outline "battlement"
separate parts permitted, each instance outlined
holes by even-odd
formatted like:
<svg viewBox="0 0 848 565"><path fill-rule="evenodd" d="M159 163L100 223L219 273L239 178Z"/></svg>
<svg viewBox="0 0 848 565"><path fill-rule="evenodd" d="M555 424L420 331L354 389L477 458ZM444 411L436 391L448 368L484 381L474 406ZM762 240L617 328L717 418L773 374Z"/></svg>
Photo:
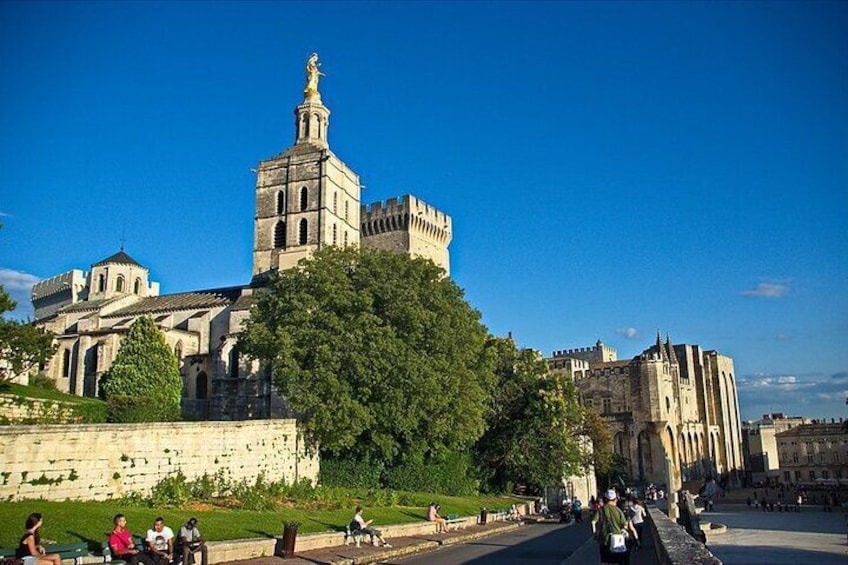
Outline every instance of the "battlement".
<svg viewBox="0 0 848 565"><path fill-rule="evenodd" d="M567 357L585 360L595 362L608 362L617 360L617 350L604 344L599 340L594 346L588 347L583 347L554 351L553 358L562 358Z"/></svg>
<svg viewBox="0 0 848 565"><path fill-rule="evenodd" d="M570 357L574 359L580 359L594 363L604 363L618 360L618 352L614 347L610 347L600 340L591 347L576 347L572 349L563 349L553 352L552 359L560 359L564 357Z"/></svg>
<svg viewBox="0 0 848 565"><path fill-rule="evenodd" d="M361 206L361 231L364 237L398 230L413 232L423 235L443 245L447 245L452 240L452 220L450 216L414 196L409 194Z"/></svg>
<svg viewBox="0 0 848 565"><path fill-rule="evenodd" d="M31 294L32 300L36 300L62 292L74 290L75 285L77 291L81 290L85 287L87 274L83 270L75 269L40 281L33 286Z"/></svg>

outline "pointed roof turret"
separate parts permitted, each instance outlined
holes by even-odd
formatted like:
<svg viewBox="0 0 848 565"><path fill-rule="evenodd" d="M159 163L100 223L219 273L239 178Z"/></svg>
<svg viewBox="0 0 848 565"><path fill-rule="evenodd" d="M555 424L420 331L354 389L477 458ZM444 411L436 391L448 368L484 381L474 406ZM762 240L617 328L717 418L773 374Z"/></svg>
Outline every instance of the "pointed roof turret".
<svg viewBox="0 0 848 565"><path fill-rule="evenodd" d="M676 364L678 362L674 348L672 344L670 336L670 331L667 335L666 342L665 346L667 350L668 356L671 362Z"/></svg>
<svg viewBox="0 0 848 565"><path fill-rule="evenodd" d="M667 360L668 356L667 352L663 344L661 334L661 332L658 328L657 333L656 342L655 346L657 350L659 357L663 360Z"/></svg>
<svg viewBox="0 0 848 565"><path fill-rule="evenodd" d="M110 264L115 264L132 265L144 268L146 268L130 256L121 247L120 251L96 263L92 264L92 267Z"/></svg>

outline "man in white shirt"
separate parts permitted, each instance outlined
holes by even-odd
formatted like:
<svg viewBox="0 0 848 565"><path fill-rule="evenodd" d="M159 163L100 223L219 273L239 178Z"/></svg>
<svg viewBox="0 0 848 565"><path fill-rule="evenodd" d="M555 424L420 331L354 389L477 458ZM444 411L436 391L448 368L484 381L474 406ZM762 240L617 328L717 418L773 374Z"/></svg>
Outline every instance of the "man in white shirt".
<svg viewBox="0 0 848 565"><path fill-rule="evenodd" d="M162 517L156 518L152 529L148 530L146 538L147 547L147 551L157 565L169 565L173 560L173 555L174 535L172 529L164 525L164 521Z"/></svg>

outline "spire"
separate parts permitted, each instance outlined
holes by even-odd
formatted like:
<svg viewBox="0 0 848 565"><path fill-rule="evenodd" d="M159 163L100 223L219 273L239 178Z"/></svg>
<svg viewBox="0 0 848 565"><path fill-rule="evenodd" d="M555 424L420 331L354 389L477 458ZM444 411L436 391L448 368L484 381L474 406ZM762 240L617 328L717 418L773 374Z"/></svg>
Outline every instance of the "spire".
<svg viewBox="0 0 848 565"><path fill-rule="evenodd" d="M661 360L667 360L668 356L665 348L663 344L660 330L658 328L657 332L656 343L657 352Z"/></svg>
<svg viewBox="0 0 848 565"><path fill-rule="evenodd" d="M676 364L678 361L670 337L670 333L667 333L666 343L666 347L668 354L668 356L671 362Z"/></svg>
<svg viewBox="0 0 848 565"><path fill-rule="evenodd" d="M306 66L306 84L304 88L304 97L303 102L295 108L296 144L307 143L324 148L328 147L327 137L330 111L322 104L321 97L318 87L320 77L325 75L319 71L318 53L312 53L308 59Z"/></svg>

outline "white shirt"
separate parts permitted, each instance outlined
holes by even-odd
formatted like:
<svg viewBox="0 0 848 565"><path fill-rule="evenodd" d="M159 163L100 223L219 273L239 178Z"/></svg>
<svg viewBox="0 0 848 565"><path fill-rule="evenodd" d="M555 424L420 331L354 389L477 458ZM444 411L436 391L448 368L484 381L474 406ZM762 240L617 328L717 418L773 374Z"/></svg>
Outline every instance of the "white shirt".
<svg viewBox="0 0 848 565"><path fill-rule="evenodd" d="M174 538L173 530L165 525L160 533L153 529L148 530L147 534L146 541L153 544L154 549L158 551L168 551L169 547L168 541Z"/></svg>

